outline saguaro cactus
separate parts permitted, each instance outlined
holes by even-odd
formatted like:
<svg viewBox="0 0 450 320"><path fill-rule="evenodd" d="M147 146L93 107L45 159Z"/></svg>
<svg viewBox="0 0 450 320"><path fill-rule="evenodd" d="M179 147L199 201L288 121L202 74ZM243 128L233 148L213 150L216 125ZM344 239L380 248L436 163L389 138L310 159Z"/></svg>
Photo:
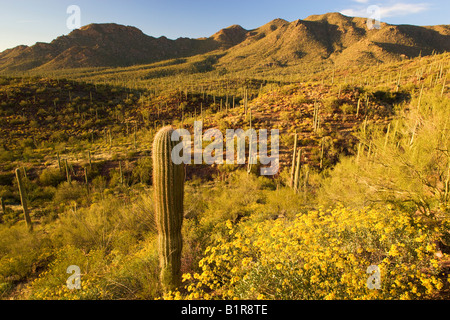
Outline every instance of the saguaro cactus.
<svg viewBox="0 0 450 320"><path fill-rule="evenodd" d="M71 183L71 178L69 170L68 160L66 158L65 161L65 166L66 180L70 185Z"/></svg>
<svg viewBox="0 0 450 320"><path fill-rule="evenodd" d="M61 161L59 153L57 153L57 158L58 166L61 173L62 171Z"/></svg>
<svg viewBox="0 0 450 320"><path fill-rule="evenodd" d="M2 215L0 215L0 221L2 220L2 216L6 215L6 209L3 198L2 196L0 199L0 202L2 211Z"/></svg>
<svg viewBox="0 0 450 320"><path fill-rule="evenodd" d="M184 185L185 173L183 164L178 165L174 164L171 157L172 149L178 142L171 141L171 136L174 131L172 127L168 126L163 128L156 134L153 144L153 185L155 193L155 215L158 234L158 246L161 272L160 276L163 289L167 291L177 288L181 283L181 269L182 236L181 231L183 219L183 207Z"/></svg>
<svg viewBox="0 0 450 320"><path fill-rule="evenodd" d="M26 194L21 175L21 171L20 169L16 169L15 174L16 172L16 177L17 179L19 192L22 205L26 224L29 230L32 231L33 229L31 219L29 213L28 207Z"/></svg>
<svg viewBox="0 0 450 320"><path fill-rule="evenodd" d="M302 149L299 149L297 155L297 159L295 172L294 183L294 189L296 193L298 193L300 188L299 188L301 168Z"/></svg>
<svg viewBox="0 0 450 320"><path fill-rule="evenodd" d="M120 180L120 184L123 185L124 183L124 174L123 176L122 164L120 160L119 162L119 170Z"/></svg>
<svg viewBox="0 0 450 320"><path fill-rule="evenodd" d="M294 145L293 155L292 162L290 177L290 187L293 188L294 186L295 173L296 159L296 155L298 139L298 135L297 132L295 132Z"/></svg>

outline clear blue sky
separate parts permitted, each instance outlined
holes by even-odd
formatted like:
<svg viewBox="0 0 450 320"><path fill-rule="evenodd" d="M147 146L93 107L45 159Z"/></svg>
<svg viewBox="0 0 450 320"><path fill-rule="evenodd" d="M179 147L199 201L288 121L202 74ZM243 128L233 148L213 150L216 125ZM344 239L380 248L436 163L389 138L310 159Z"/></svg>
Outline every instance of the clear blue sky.
<svg viewBox="0 0 450 320"><path fill-rule="evenodd" d="M70 32L66 24L69 15L66 11L69 5L78 5L81 11L81 25L111 22L134 26L142 30L145 34L156 37L164 35L171 39L182 37L208 37L221 29L237 23L247 29L256 28L276 18L282 18L289 21L303 19L312 14L321 14L329 12L339 12L353 16L367 16L367 8L371 5L379 5L381 12L381 21L396 24L434 25L439 24L450 24L450 1L445 0L324 0L207 0L52 0L0 0L0 51L22 44L31 45L37 42L49 42L57 37Z"/></svg>

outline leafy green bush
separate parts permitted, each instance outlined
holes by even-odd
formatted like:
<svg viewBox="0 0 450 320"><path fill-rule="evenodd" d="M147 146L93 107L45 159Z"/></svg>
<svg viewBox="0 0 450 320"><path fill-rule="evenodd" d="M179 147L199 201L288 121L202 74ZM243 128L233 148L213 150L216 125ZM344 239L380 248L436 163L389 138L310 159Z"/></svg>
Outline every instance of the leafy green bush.
<svg viewBox="0 0 450 320"><path fill-rule="evenodd" d="M447 154L450 149L450 135L448 130L450 115L450 99L437 97L432 94L424 93L418 110L419 99L415 98L411 102L412 109L403 115L403 119L399 119L390 124L389 130L371 130L362 135L359 156L355 159L344 158L332 171L330 177L324 181L320 198L329 203L339 201L348 206L362 206L378 203L391 203L403 208L418 210L423 213L437 218L449 210L449 194L446 190L446 184L449 178L450 161Z"/></svg>
<svg viewBox="0 0 450 320"><path fill-rule="evenodd" d="M135 199L132 205L126 205L120 200L111 196L86 208L79 208L75 210L68 210L61 214L59 219L56 223L52 236L53 242L61 246L65 244L72 245L83 250L88 251L95 248L103 248L112 249L120 246L124 251L128 246L132 247L135 244L147 234L154 231L154 221L152 200L145 196L139 197ZM128 240L123 244L122 240Z"/></svg>
<svg viewBox="0 0 450 320"><path fill-rule="evenodd" d="M338 107L339 107L340 101L338 98L334 97L329 97L322 99L323 111L323 112L327 113L331 113L335 112Z"/></svg>
<svg viewBox="0 0 450 320"><path fill-rule="evenodd" d="M138 160L136 166L133 170L132 173L132 177L135 182L137 182L149 184L151 183L152 169L152 162L151 157L143 157Z"/></svg>
<svg viewBox="0 0 450 320"><path fill-rule="evenodd" d="M348 103L344 103L344 104L340 106L340 110L345 114L352 114L356 113L357 109L357 107L353 105Z"/></svg>
<svg viewBox="0 0 450 320"><path fill-rule="evenodd" d="M71 183L67 182L60 184L57 188L53 201L56 205L61 206L65 206L70 205L75 202L76 203L81 204L83 198L86 194L86 188L77 181L72 181Z"/></svg>
<svg viewBox="0 0 450 320"><path fill-rule="evenodd" d="M24 223L19 225L11 226L0 225L0 297L8 293L9 290L13 288L13 285L27 280L33 275L38 272L47 265L52 255L51 244L48 237L41 232L35 232L30 234Z"/></svg>
<svg viewBox="0 0 450 320"><path fill-rule="evenodd" d="M61 182L65 180L64 176L59 169L54 169L48 168L43 170L39 176L39 180L42 186L50 186L57 187Z"/></svg>

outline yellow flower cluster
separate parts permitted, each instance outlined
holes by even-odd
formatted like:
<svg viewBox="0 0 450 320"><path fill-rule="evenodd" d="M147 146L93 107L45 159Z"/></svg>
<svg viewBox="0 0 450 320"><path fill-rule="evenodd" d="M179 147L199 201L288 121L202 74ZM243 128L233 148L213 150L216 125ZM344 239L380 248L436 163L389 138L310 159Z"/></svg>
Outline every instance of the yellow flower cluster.
<svg viewBox="0 0 450 320"><path fill-rule="evenodd" d="M189 299L419 299L432 296L444 287L444 283L439 277L440 267L438 262L434 257L435 249L431 232L419 218L413 218L405 214L391 210L354 210L341 207L333 210L320 210L298 215L294 220L282 219L260 222L245 221L234 227L230 222L225 222L230 232L225 238L218 239L214 246L208 247L199 263L201 273L187 274L183 275L184 291L169 294L164 298ZM381 288L375 289L368 286L369 279L372 275L367 273L369 266L378 266Z"/></svg>
<svg viewBox="0 0 450 320"><path fill-rule="evenodd" d="M102 277L98 274L87 272L82 267L86 266L91 258L95 259L95 255L100 254L96 251L85 255L82 251L71 246L67 246L60 249L55 252L56 257L48 266L47 270L39 274L39 276L28 285L31 291L31 299L42 300L98 300L107 297L109 293L102 282ZM69 289L67 286L67 281L71 274L67 273L67 268L71 265L79 265L81 269L80 281L81 289Z"/></svg>

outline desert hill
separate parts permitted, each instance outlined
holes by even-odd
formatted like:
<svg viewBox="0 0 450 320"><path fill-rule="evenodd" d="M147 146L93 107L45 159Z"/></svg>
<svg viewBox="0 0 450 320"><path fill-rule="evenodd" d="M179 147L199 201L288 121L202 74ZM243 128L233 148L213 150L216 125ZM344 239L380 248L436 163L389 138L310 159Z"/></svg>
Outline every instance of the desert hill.
<svg viewBox="0 0 450 320"><path fill-rule="evenodd" d="M283 67L305 63L321 63L325 60L340 65L351 65L357 63L370 63L389 62L439 52L450 51L450 25L433 26L393 25L382 23L380 29L368 30L365 18L353 18L337 13L328 13L321 15L314 15L302 20L289 22L282 19L276 19L256 29L246 30L237 24L219 31L210 37L197 39L183 38L172 40L165 37L156 38L146 35L140 30L134 27L115 24L90 24L58 38L49 43L37 43L32 46L19 46L0 53L0 71L7 72L35 70L55 70L73 68L104 67L119 67L146 64L172 59L189 57L212 52L217 53L221 58L214 62L218 65L225 65L230 69Z"/></svg>

